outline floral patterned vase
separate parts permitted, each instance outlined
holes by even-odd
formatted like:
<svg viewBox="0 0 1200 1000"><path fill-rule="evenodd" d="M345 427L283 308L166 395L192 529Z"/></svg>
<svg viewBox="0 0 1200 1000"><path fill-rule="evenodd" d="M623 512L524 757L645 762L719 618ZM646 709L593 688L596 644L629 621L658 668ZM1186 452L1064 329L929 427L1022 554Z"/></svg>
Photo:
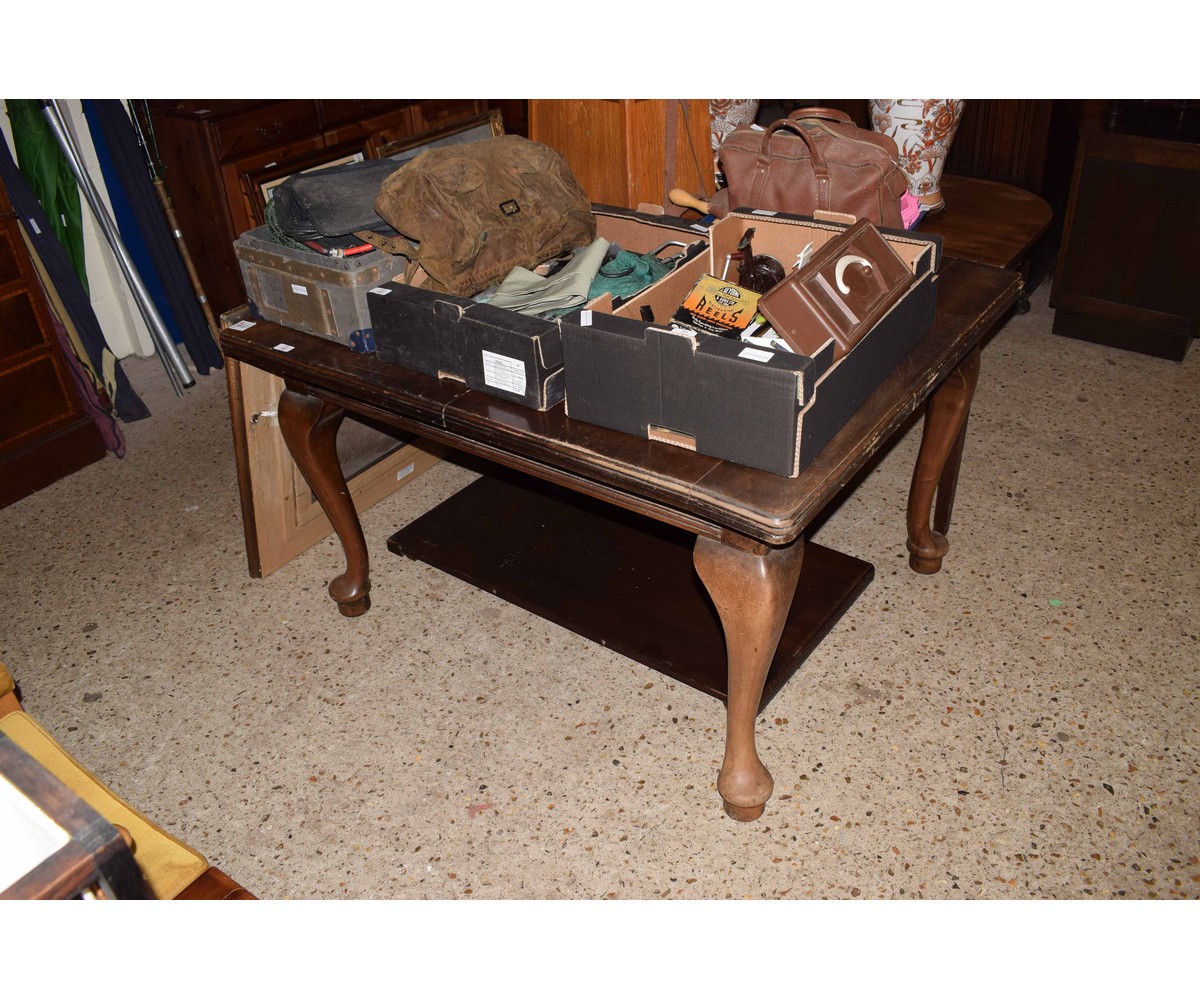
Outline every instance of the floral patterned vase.
<svg viewBox="0 0 1200 1000"><path fill-rule="evenodd" d="M758 112L760 101L756 99L710 99L708 103L710 124L710 134L714 168L718 187L724 186L725 179L720 169L718 151L721 144L739 125L753 125Z"/></svg>
<svg viewBox="0 0 1200 1000"><path fill-rule="evenodd" d="M889 136L896 142L900 156L900 164L908 179L909 192L918 198L927 211L938 211L945 206L940 190L940 181L949 149L959 125L966 101L945 99L927 100L918 99L884 100L870 100L871 125L875 130Z"/></svg>

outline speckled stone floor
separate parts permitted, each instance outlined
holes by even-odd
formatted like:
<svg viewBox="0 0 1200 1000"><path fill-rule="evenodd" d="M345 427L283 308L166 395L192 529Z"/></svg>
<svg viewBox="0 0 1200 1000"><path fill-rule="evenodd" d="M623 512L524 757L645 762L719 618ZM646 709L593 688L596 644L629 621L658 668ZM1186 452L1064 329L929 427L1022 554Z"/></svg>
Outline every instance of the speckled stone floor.
<svg viewBox="0 0 1200 1000"><path fill-rule="evenodd" d="M725 818L714 785L723 745L723 711L716 701L384 547L388 535L474 477L465 467L445 461L363 516L372 556L373 610L361 619L341 619L324 591L341 558L329 539L262 581L247 576L223 378L217 373L176 399L156 359L125 362L155 415L125 428L128 449L0 512L1 657L19 680L27 709L118 791L264 898L532 898L1047 899L1200 897L1199 646L1196 618L1200 578L1200 350L1178 364L1051 336L1047 287L986 346L945 569L927 578L907 570L903 508L920 428L910 428L818 528L816 539L874 563L877 578L758 722L758 744L777 786L762 820L742 825Z"/></svg>

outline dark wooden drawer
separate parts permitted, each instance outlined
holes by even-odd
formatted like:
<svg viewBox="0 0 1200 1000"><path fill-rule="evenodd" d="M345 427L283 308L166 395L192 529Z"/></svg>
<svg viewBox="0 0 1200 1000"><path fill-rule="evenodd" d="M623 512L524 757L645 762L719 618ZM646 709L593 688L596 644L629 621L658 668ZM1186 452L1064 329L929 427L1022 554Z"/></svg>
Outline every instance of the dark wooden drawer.
<svg viewBox="0 0 1200 1000"><path fill-rule="evenodd" d="M406 106L394 107L375 110L375 114L349 119L333 127L327 128L323 135L324 142L331 147L339 147L354 143L364 148L371 134L384 130L393 131L398 134L410 135L415 131L414 124L415 114L413 108Z"/></svg>
<svg viewBox="0 0 1200 1000"><path fill-rule="evenodd" d="M453 99L444 100L426 100L419 103L414 123L415 130L420 132L432 130L477 113L487 110L487 100Z"/></svg>
<svg viewBox="0 0 1200 1000"><path fill-rule="evenodd" d="M399 102L392 100L368 99L332 99L317 101L320 109L322 127L328 129L342 124L359 122L395 110Z"/></svg>
<svg viewBox="0 0 1200 1000"><path fill-rule="evenodd" d="M0 373L0 392L8 402L0 418L0 450L16 449L70 421L78 410L69 396L57 366L52 355L46 354L26 364Z"/></svg>
<svg viewBox="0 0 1200 1000"><path fill-rule="evenodd" d="M241 157L257 151L283 145L294 140L309 137L320 130L316 103L309 101L278 101L264 108L258 107L227 117L220 117L212 119L213 139L219 159L223 161Z"/></svg>
<svg viewBox="0 0 1200 1000"><path fill-rule="evenodd" d="M0 230L0 295L4 294L6 290L4 286L12 282L22 280L23 276L13 244L13 233L9 226L3 226Z"/></svg>
<svg viewBox="0 0 1200 1000"><path fill-rule="evenodd" d="M0 299L0 362L5 362L30 350L47 348L45 336L39 324L35 307L28 291L22 290L16 294Z"/></svg>

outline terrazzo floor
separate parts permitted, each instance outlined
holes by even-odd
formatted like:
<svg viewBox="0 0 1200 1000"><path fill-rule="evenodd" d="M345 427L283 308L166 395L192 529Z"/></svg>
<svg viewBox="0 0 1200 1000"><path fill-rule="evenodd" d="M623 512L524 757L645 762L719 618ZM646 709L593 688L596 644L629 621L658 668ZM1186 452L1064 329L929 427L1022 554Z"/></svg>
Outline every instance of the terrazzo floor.
<svg viewBox="0 0 1200 1000"><path fill-rule="evenodd" d="M361 619L341 619L324 591L342 556L330 538L261 581L247 576L223 375L217 373L176 399L156 359L124 362L154 416L125 427L127 457L106 459L0 512L1 657L20 683L26 709L120 793L264 899L1156 899L1200 897L1200 644L1196 620L1200 574L1200 350L1179 364L1051 336L1047 286L985 346L947 560L940 575L918 576L908 570L903 512L920 429L913 424L821 524L814 539L874 563L876 579L760 718L756 738L776 787L762 820L742 825L725 817L714 786L723 748L723 709L715 700L384 547L388 535L474 478L469 468L446 460L367 512L362 520L372 555L373 609Z"/></svg>

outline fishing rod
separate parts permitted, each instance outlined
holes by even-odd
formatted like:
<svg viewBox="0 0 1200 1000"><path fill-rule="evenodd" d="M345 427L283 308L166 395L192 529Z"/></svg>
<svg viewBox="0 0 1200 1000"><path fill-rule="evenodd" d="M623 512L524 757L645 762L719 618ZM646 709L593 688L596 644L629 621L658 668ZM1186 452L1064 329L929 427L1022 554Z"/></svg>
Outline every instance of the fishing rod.
<svg viewBox="0 0 1200 1000"><path fill-rule="evenodd" d="M81 154L67 126L62 112L56 100L40 100L40 107L81 189L115 256L154 342L165 370L177 396L182 396L182 389L195 385L195 381L156 308L122 241L118 231L85 167Z"/></svg>
<svg viewBox="0 0 1200 1000"><path fill-rule="evenodd" d="M146 100L136 102L131 100L129 104L130 117L133 123L137 138L145 156L152 181L195 294L214 342L219 345L219 334L217 324L177 219L172 202L163 178L163 167L151 118Z"/></svg>

